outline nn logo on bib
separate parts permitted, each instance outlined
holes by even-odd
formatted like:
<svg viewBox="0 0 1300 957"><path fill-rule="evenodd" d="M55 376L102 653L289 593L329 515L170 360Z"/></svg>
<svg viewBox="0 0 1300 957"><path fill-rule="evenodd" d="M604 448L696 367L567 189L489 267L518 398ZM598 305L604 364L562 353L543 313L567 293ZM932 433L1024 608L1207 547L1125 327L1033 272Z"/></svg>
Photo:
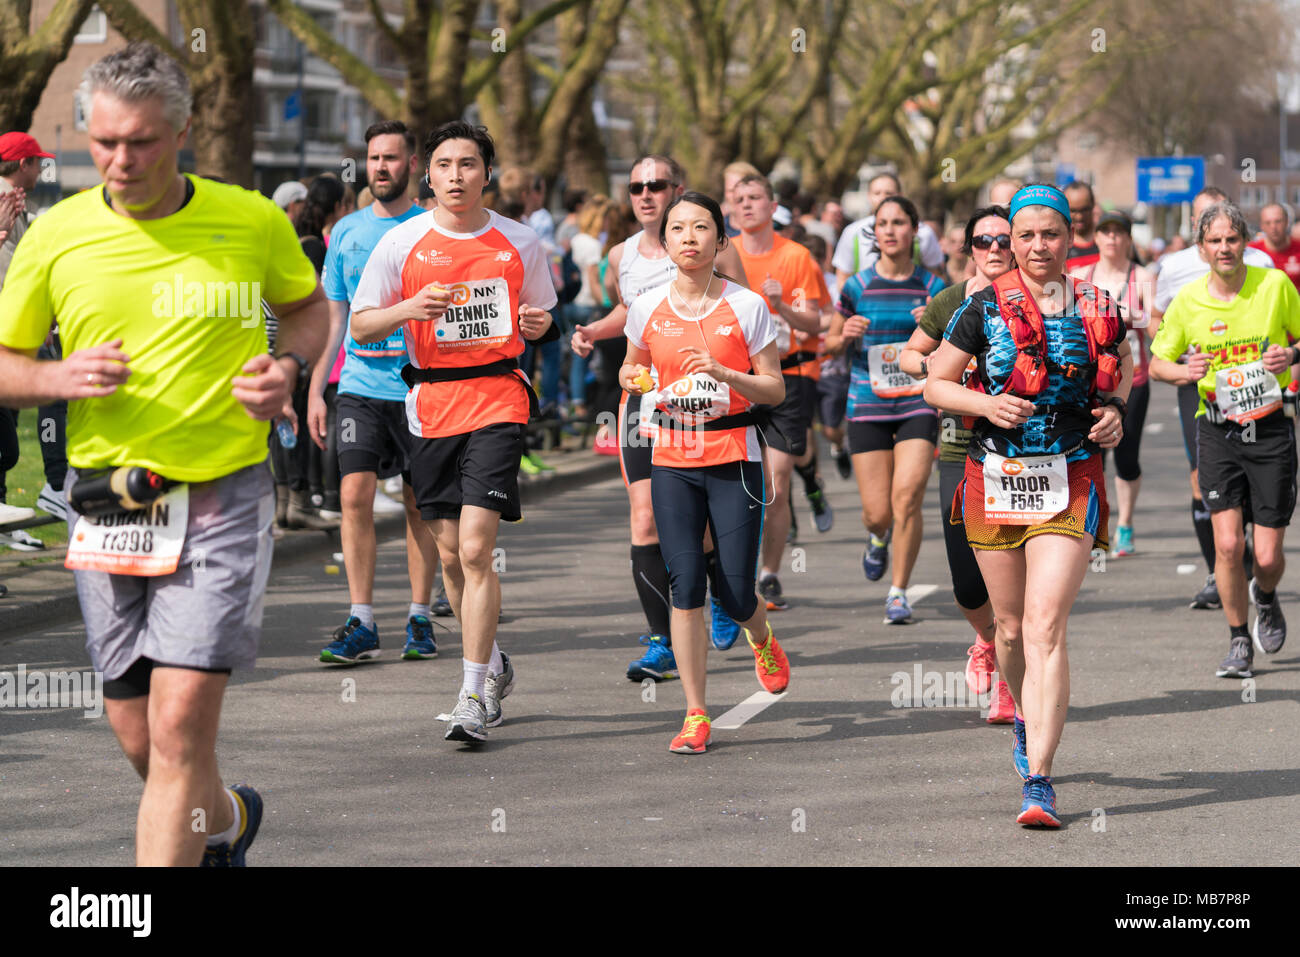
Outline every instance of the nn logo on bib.
<svg viewBox="0 0 1300 957"><path fill-rule="evenodd" d="M1006 475L1013 476L1019 475L1024 469L1023 463L1018 460L1013 458L1009 458L1002 463L1002 470Z"/></svg>
<svg viewBox="0 0 1300 957"><path fill-rule="evenodd" d="M1245 377L1241 371L1233 370L1227 374L1226 379L1227 384L1232 388L1239 388L1245 384Z"/></svg>
<svg viewBox="0 0 1300 957"><path fill-rule="evenodd" d="M885 363L891 363L895 361L898 355L896 348L892 345L888 345L883 348L881 355L882 359Z"/></svg>

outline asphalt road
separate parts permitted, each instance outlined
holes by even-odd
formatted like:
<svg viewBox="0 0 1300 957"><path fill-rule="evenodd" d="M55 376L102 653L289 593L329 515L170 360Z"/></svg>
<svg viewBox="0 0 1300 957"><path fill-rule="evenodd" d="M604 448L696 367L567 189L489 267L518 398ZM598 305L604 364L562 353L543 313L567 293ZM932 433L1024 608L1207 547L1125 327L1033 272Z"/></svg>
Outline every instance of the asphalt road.
<svg viewBox="0 0 1300 957"><path fill-rule="evenodd" d="M1258 667L1254 687L1213 677L1228 644L1223 615L1185 607L1204 576L1188 519L1187 480L1171 390L1157 387L1144 448L1145 482L1137 525L1138 554L1089 573L1070 622L1072 706L1054 771L1063 830L1027 832L1013 823L1020 799L1008 728L988 726L975 706L898 708L891 703L894 673L961 672L972 635L952 603L937 514L937 473L927 498L925 540L914 579L915 625L881 624L887 582L866 583L860 568L862 533L854 489L827 469L836 528L819 537L805 508L799 513L806 571L782 575L792 609L772 619L793 667L791 691L735 729L717 730L707 755L687 757L666 752L685 710L679 683L665 682L650 696L623 676L642 625L629 577L625 495L617 480L568 491L528 509L525 523L502 532L506 617L499 638L516 663L519 684L505 703L506 723L477 751L443 741L437 714L452 708L460 677L458 637L439 632L440 659L420 663L398 659L407 599L401 541L382 542L376 603L384 652L379 661L347 670L321 665L315 655L347 613L344 583L319 555L277 565L269 592L260 667L235 677L225 699L219 754L227 782L248 781L266 797L266 814L249 863L285 865L624 864L973 864L1194 865L1292 864L1300 811L1296 732L1300 699L1300 637ZM120 754L105 720L66 710L0 711L0 864L106 865L131 863L139 783ZM80 627L34 623L0 641L0 670L85 667ZM715 719L759 690L744 642L728 653L710 652L709 698ZM1293 572L1280 592L1297 622Z"/></svg>

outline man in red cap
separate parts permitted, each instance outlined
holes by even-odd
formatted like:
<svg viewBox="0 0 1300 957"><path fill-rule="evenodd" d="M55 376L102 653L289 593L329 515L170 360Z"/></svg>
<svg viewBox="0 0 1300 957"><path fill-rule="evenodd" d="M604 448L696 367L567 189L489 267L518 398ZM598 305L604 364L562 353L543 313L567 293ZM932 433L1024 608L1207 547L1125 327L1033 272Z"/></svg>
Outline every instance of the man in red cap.
<svg viewBox="0 0 1300 957"><path fill-rule="evenodd" d="M16 246L28 227L30 219L26 209L26 195L39 181L42 157L53 158L52 154L43 151L35 138L23 132L10 132L0 135L0 287L2 287ZM59 403L38 409L38 421L56 423L52 442L43 442L41 447L46 466L47 482L38 505L44 510L66 518L61 496L56 494L62 486L66 465L63 440L66 418L66 403ZM17 463L17 412L8 408L0 410L0 493L0 504L6 497L5 472ZM43 543L23 530L0 535L0 545L23 550L43 549ZM52 350L57 342L57 334L53 334L40 353L40 358L59 358Z"/></svg>

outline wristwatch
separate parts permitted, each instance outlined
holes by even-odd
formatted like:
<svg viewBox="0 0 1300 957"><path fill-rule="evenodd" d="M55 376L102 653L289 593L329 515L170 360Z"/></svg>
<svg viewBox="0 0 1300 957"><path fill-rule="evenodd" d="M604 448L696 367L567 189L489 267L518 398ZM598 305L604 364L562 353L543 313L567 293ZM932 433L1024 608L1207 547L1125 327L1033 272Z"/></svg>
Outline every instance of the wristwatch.
<svg viewBox="0 0 1300 957"><path fill-rule="evenodd" d="M311 367L305 358L298 354L293 352L286 352L274 357L277 361L283 358L290 358L296 363L298 372L297 379L295 384L294 391L306 387L310 379L310 373Z"/></svg>
<svg viewBox="0 0 1300 957"><path fill-rule="evenodd" d="M1126 401L1122 398L1118 396L1111 396L1102 405L1113 406L1119 411L1121 419L1126 419L1128 407Z"/></svg>
<svg viewBox="0 0 1300 957"><path fill-rule="evenodd" d="M928 356L926 356L921 358L920 365L921 372L920 377L923 378L928 378Z"/></svg>

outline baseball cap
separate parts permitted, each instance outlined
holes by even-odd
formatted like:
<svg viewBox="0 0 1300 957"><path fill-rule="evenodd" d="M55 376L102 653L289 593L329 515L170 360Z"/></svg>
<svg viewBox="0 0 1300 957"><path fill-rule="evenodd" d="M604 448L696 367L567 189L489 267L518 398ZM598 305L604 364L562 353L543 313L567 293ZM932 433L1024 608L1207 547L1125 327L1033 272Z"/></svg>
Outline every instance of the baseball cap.
<svg viewBox="0 0 1300 957"><path fill-rule="evenodd" d="M286 181L277 187L272 196L273 202L283 210L287 210L288 206L294 202L307 199L308 193L307 187L297 181Z"/></svg>
<svg viewBox="0 0 1300 957"><path fill-rule="evenodd" d="M43 151L36 139L26 133L20 132L11 132L0 135L0 161L19 161L32 157L54 158L53 154Z"/></svg>
<svg viewBox="0 0 1300 957"><path fill-rule="evenodd" d="M1098 229L1107 224L1117 224L1126 232L1131 233L1132 226L1132 222L1129 216L1121 210L1117 209L1110 209L1102 212L1095 226Z"/></svg>
<svg viewBox="0 0 1300 957"><path fill-rule="evenodd" d="M779 227L789 226L793 220L791 211L786 206L778 206L774 212L772 220Z"/></svg>

